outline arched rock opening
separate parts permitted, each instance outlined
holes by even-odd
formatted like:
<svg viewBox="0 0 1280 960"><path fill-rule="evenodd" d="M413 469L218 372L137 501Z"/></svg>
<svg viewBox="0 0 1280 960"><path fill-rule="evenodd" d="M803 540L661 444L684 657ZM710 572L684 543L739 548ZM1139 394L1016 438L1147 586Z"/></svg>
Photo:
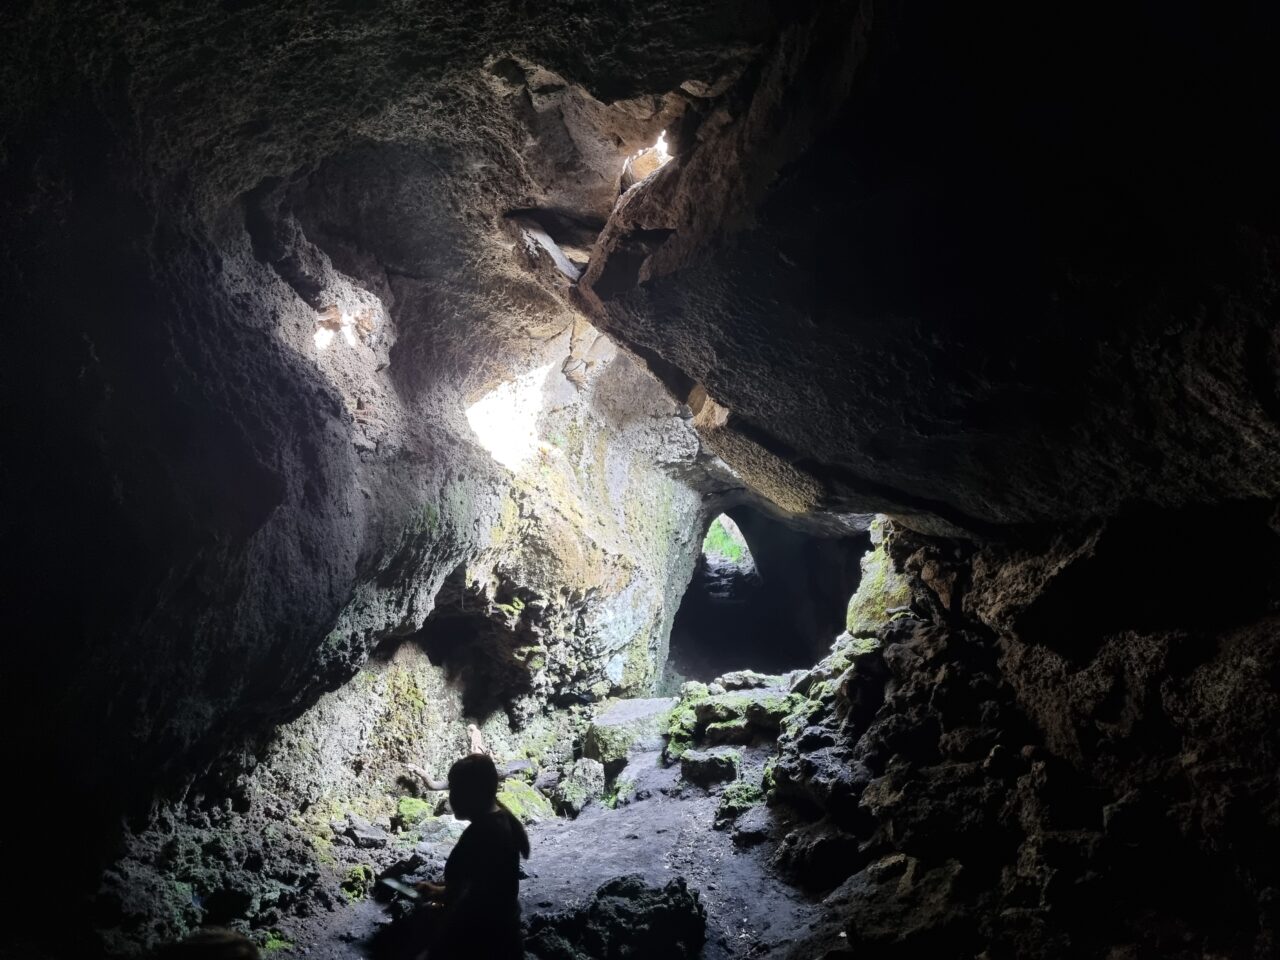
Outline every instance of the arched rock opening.
<svg viewBox="0 0 1280 960"><path fill-rule="evenodd" d="M753 566L749 573L701 553L673 624L669 668L672 677L706 681L740 668L775 673L809 667L826 652L834 637L844 630L848 604L859 583L859 561L871 545L868 535L822 536L800 530L751 507L736 507L727 511L749 548Z"/></svg>

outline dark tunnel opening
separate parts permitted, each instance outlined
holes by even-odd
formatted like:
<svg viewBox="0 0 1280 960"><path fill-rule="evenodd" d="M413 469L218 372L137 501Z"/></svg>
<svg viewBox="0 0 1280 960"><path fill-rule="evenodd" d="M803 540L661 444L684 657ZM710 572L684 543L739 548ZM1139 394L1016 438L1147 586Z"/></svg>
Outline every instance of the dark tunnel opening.
<svg viewBox="0 0 1280 960"><path fill-rule="evenodd" d="M872 544L868 535L822 537L801 532L746 506L728 510L729 524L722 525L719 516L713 520L672 628L668 678L709 681L721 674L747 668L775 674L809 666L821 657L844 627L848 604L860 581L859 560ZM740 558L733 545L738 533L746 544Z"/></svg>

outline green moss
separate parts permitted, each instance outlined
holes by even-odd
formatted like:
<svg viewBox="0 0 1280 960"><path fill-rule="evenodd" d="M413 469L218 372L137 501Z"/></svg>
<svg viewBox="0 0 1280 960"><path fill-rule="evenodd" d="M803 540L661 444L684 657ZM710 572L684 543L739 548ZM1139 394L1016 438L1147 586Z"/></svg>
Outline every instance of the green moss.
<svg viewBox="0 0 1280 960"><path fill-rule="evenodd" d="M375 880L375 874L373 868L367 865L358 865L350 870L340 886L347 898L353 902L365 899L372 888Z"/></svg>
<svg viewBox="0 0 1280 960"><path fill-rule="evenodd" d="M518 619L522 613L526 606L526 602L518 596L512 596L509 602L495 603L495 605L508 619Z"/></svg>
<svg viewBox="0 0 1280 960"><path fill-rule="evenodd" d="M733 720L714 722L708 724L703 733L707 742L714 744L746 744L752 740L753 732L748 720L745 716Z"/></svg>
<svg viewBox="0 0 1280 960"><path fill-rule="evenodd" d="M633 780L619 776L617 781L607 790L602 800L602 805L608 809L616 809L621 798L627 797L635 791L635 784Z"/></svg>
<svg viewBox="0 0 1280 960"><path fill-rule="evenodd" d="M721 518L717 517L710 526L703 542L702 553L707 556L720 558L739 565L745 557L744 545L726 529Z"/></svg>
<svg viewBox="0 0 1280 960"><path fill-rule="evenodd" d="M777 757L770 757L764 764L761 787L763 791L767 792L772 790L775 786L774 772L777 762Z"/></svg>
<svg viewBox="0 0 1280 960"><path fill-rule="evenodd" d="M433 815L433 805L417 797L405 796L398 801L396 816L399 825L403 828L409 828L414 826Z"/></svg>
<svg viewBox="0 0 1280 960"><path fill-rule="evenodd" d="M695 699L688 701L682 700L673 710L667 723L667 734L668 740L664 752L668 761L673 762L679 759L685 751L693 746L698 728L698 719L695 707L697 701Z"/></svg>
<svg viewBox="0 0 1280 960"><path fill-rule="evenodd" d="M503 781L498 793L498 801L522 822L529 823L553 817L554 812L550 801L529 784L521 780L510 779Z"/></svg>
<svg viewBox="0 0 1280 960"><path fill-rule="evenodd" d="M861 562L862 573L860 583L848 606L846 617L846 631L856 637L874 637L882 626L895 616L898 609L910 605L911 598L909 582L905 576L896 572L883 542L866 555Z"/></svg>
<svg viewBox="0 0 1280 960"><path fill-rule="evenodd" d="M783 719L780 726L780 737L785 738L794 738L806 727L812 724L826 709L823 703L816 699L807 699L798 697L790 712Z"/></svg>
<svg viewBox="0 0 1280 960"><path fill-rule="evenodd" d="M629 749L638 735L635 729L621 725L594 725L589 728L583 749L585 755L601 762L607 767L624 763Z"/></svg>
<svg viewBox="0 0 1280 960"><path fill-rule="evenodd" d="M746 717L752 723L765 728L774 729L779 728L784 719L796 709L805 698L797 694L783 693L772 693L756 699L746 707Z"/></svg>
<svg viewBox="0 0 1280 960"><path fill-rule="evenodd" d="M744 780L739 780L728 785L722 793L716 815L717 824L721 825L735 819L751 807L763 801L763 794L760 785Z"/></svg>
<svg viewBox="0 0 1280 960"><path fill-rule="evenodd" d="M272 952L290 950L294 949L294 943L281 935L278 931L273 930L268 935L267 939L263 945L264 952Z"/></svg>

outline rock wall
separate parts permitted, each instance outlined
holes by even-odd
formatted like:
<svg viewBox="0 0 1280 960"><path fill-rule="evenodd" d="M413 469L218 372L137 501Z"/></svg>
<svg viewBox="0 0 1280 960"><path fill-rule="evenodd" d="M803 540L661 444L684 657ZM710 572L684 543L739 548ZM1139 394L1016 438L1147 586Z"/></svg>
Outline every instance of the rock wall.
<svg viewBox="0 0 1280 960"><path fill-rule="evenodd" d="M129 831L125 855L110 868L95 907L108 951L124 956L206 922L247 924L258 930L288 930L291 918L345 902L352 871L382 869L391 854L409 855L421 832L400 843L392 834L403 798L415 798L473 746L470 724L501 765L522 760L550 772L573 761L580 705L606 697L649 693L662 672L672 620L693 568L705 519L701 495L683 477L716 472L681 413L648 375L584 324L536 345L535 363L529 423L535 428L528 461L485 489L449 473L438 496L415 505L381 569L361 586L312 660L312 669L339 680L343 664L353 673L372 647L376 659L266 741L209 771ZM392 396L365 389L360 410L385 423L395 411ZM346 835L351 815L374 832L368 849ZM394 436L383 432L371 448L382 455Z"/></svg>
<svg viewBox="0 0 1280 960"><path fill-rule="evenodd" d="M338 3L292 13L233 3L113 12L95 3L1 11L0 272L12 316L28 331L22 351L6 351L1 381L14 451L5 460L8 619L42 641L17 643L2 679L15 765L41 780L50 822L79 821L77 836L0 837L5 857L87 889L103 860L119 854L120 817L145 818L156 797L234 794L244 745L295 719L348 678L387 635L413 634L427 621L438 590L463 562L478 563L471 584L502 605L509 585L548 599L535 624L553 667L542 694L645 686L661 657L685 558L678 538L654 539L695 519L689 438L665 436L669 471L635 465L662 433L681 433L670 400L639 401L621 381L540 501L536 484L509 494L510 477L477 445L465 419L466 408L499 384L543 363L558 336L572 353L582 332L564 301L565 275L520 223L552 229L572 257L608 216L627 156L740 69L773 20L765 8L605 12L581 31L576 13L546 10L548 28L426 3L391 15ZM599 442L596 427L634 417L622 448ZM561 569L550 558L578 532L585 555ZM610 499L610 511L579 510L574 497ZM630 39L643 35L651 56L638 55Z"/></svg>
<svg viewBox="0 0 1280 960"><path fill-rule="evenodd" d="M795 688L810 699L786 721L771 800L793 824L777 855L801 880L826 889L830 926L794 954L811 957L821 944L839 956L880 956L910 948L943 956L1078 957L1263 957L1276 949L1275 874L1268 850L1280 828L1274 801L1276 735L1274 575L1280 544L1263 511L1233 515L1225 557L1247 543L1254 571L1241 574L1186 564L1187 554L1156 549L1162 540L1186 541L1189 517L1164 514L1117 521L1037 545L983 547L921 539L899 528L888 536L889 553L913 582L913 616L887 623L875 641L847 638ZM1201 514L1194 521L1221 534L1220 518Z"/></svg>

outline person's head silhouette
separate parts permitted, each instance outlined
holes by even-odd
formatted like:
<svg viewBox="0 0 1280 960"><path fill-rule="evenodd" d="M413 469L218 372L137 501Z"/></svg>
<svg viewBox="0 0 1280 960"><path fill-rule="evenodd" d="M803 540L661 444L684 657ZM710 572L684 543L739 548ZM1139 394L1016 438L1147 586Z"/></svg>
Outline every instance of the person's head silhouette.
<svg viewBox="0 0 1280 960"><path fill-rule="evenodd" d="M455 762L449 770L448 779L450 794L450 805L456 818L466 820L473 820L495 809L499 778L495 764L489 756L482 754L472 754Z"/></svg>

